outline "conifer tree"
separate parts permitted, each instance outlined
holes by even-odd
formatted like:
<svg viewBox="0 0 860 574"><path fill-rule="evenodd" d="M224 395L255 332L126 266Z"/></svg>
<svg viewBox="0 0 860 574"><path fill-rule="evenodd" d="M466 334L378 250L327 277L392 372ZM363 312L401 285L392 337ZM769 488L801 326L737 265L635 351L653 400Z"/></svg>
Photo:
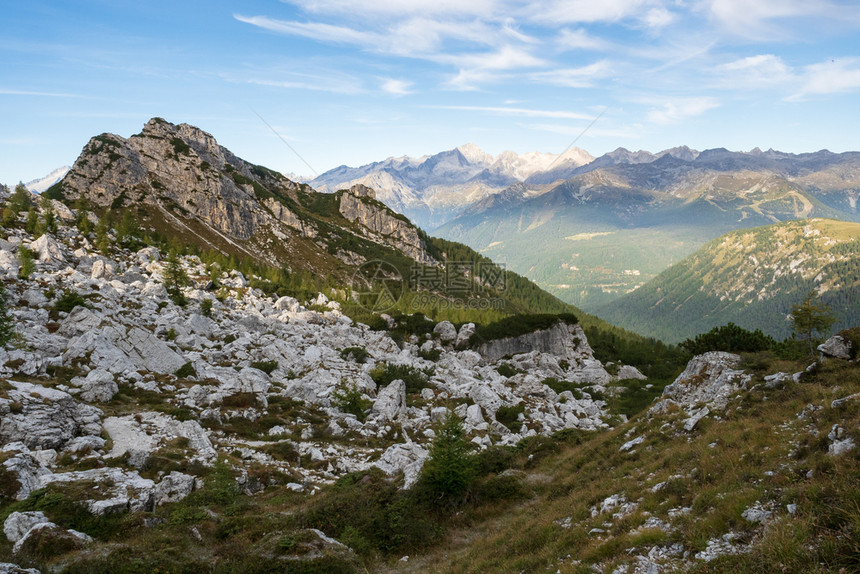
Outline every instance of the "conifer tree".
<svg viewBox="0 0 860 574"><path fill-rule="evenodd" d="M4 286L0 282L0 347L5 346L11 339L14 333L14 325L13 320L9 313L8 306L8 297Z"/></svg>
<svg viewBox="0 0 860 574"><path fill-rule="evenodd" d="M810 356L814 356L815 350L816 335L821 336L825 335L836 320L828 306L820 302L816 293L812 291L799 303L793 306L790 316L793 332L802 339L807 340L809 344Z"/></svg>

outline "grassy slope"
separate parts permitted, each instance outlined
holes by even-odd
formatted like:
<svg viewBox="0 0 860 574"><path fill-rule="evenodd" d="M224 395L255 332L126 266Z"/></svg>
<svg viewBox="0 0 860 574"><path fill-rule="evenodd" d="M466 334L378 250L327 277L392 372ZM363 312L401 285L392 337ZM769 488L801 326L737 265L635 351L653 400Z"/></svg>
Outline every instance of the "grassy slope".
<svg viewBox="0 0 860 574"><path fill-rule="evenodd" d="M855 304L860 298L860 224L827 220L792 222L734 232L713 241L638 290L599 309L597 314L616 324L670 342L677 342L731 321L747 329L760 329L780 339L790 335L790 325L786 318L792 306L811 290L820 288L822 301L829 305L837 317L836 331L860 323L860 308ZM803 261L809 271L803 276L787 272L793 261ZM802 229L811 224L821 235L805 236ZM848 256L845 261L828 261L831 256Z"/></svg>
<svg viewBox="0 0 860 574"><path fill-rule="evenodd" d="M450 537L447 544L409 564L386 563L379 568L383 572L591 572L593 564L608 573L620 565L636 565L635 555L646 555L653 547L680 544L693 554L706 549L710 540L735 531L739 545L753 544L750 552L686 566L678 559L673 564L682 571L709 572L855 572L860 565L860 457L857 450L839 457L828 456L828 433L837 422L857 439L860 403L855 400L840 408L830 408L832 400L860 391L860 367L832 361L806 381L775 390L754 389L732 402L721 420L705 419L691 434L681 430L681 414L650 419L643 415L579 445L560 444L559 451L542 457L526 468L531 499L488 516L480 512ZM616 520L607 512L592 518L592 508L616 493L638 503L638 509ZM758 500L775 508L775 519L765 530L740 515ZM643 526L650 516L671 524L670 533ZM630 452L619 452L620 445L639 435L646 440ZM770 368L799 369L803 364L775 364ZM690 512L673 517L670 509L691 508ZM798 414L815 408L814 415L799 419ZM787 513L787 504L797 504L796 515ZM751 357L751 362L761 367L763 357ZM661 490L653 492L654 485L667 482ZM604 533L589 533L599 527ZM758 371L759 382L766 371Z"/></svg>

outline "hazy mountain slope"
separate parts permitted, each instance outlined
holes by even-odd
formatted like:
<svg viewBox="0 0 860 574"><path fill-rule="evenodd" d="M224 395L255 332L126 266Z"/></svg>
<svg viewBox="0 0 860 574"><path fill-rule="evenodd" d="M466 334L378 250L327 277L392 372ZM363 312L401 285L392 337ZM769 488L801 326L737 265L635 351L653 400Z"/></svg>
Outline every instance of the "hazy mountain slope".
<svg viewBox="0 0 860 574"><path fill-rule="evenodd" d="M667 342L677 342L731 321L748 329L760 329L778 338L790 335L790 323L786 320L792 305L800 301L809 291L816 289L838 318L836 329L860 324L860 224L820 219L780 222L769 226L731 232L711 242L639 289L600 308L598 313L611 322Z"/></svg>
<svg viewBox="0 0 860 574"><path fill-rule="evenodd" d="M856 154L831 154L823 152L785 158L789 154L740 154L711 149L688 161L667 153L653 161L620 163L583 172L539 195L530 195L528 185L519 185L470 207L462 216L437 229L439 235L465 243L520 272L563 299L589 311L637 288L711 239L732 230L804 217L858 218L851 206L853 194L846 179L838 186L833 175L823 175L825 169L848 175L860 161ZM810 181L822 181L829 178L832 190L829 195L807 190Z"/></svg>

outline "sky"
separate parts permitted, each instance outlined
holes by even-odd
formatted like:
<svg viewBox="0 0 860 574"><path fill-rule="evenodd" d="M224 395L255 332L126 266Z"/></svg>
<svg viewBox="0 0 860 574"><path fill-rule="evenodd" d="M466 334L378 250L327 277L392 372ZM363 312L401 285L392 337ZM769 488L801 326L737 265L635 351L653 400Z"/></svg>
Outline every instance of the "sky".
<svg viewBox="0 0 860 574"><path fill-rule="evenodd" d="M738 151L772 148L792 153L860 150L860 4L853 0L475 0L294 0L80 1L0 0L0 183L33 180L74 161L90 137L105 132L131 137L152 117L197 125L243 159L281 171L310 177L341 165L357 166L395 156L433 154L471 141L493 155L506 150L561 153L573 144L597 156L620 147L658 151L683 144L699 150L721 147Z"/></svg>

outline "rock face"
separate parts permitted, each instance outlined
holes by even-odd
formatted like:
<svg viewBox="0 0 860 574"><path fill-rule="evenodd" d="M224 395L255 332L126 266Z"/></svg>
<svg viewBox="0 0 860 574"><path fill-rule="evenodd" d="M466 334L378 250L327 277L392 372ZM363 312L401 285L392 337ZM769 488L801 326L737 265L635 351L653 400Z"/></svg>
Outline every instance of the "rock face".
<svg viewBox="0 0 860 574"><path fill-rule="evenodd" d="M127 138L108 133L91 138L66 176L55 187L68 200L87 199L91 205L112 209L135 207L141 226L171 229L205 250L213 249L266 263L318 272L338 271L341 277L350 277L357 267L368 259L362 252L367 239L384 247L386 251L399 252L424 263L435 264L427 254L420 231L406 219L375 200L373 190L358 187L339 198L321 194L278 173L240 159L216 142L212 135L187 124L175 125L156 117L148 122L140 133ZM70 257L53 237L45 236L34 242L43 261L60 262ZM95 279L109 278L116 271L106 262L94 261L87 271ZM10 274L16 262L0 260L0 268ZM319 205L328 203L335 198L340 205L325 206L330 215L321 214Z"/></svg>
<svg viewBox="0 0 860 574"><path fill-rule="evenodd" d="M77 402L71 395L60 390L24 382L10 382L12 389L8 391L8 399L0 398L0 442L5 443L21 441L30 448L51 449L60 448L74 436L97 435L101 432L101 411L94 407Z"/></svg>
<svg viewBox="0 0 860 574"><path fill-rule="evenodd" d="M584 333L579 325L569 325L560 321L551 328L532 332L516 337L511 337L492 341L482 344L477 351L488 361L495 361L505 356L509 356L536 351L552 354L560 358L568 359L578 354L580 341L585 341ZM590 346L586 352L591 352Z"/></svg>
<svg viewBox="0 0 860 574"><path fill-rule="evenodd" d="M376 200L373 190L363 185L357 184L341 195L339 207L340 213L348 220L364 227L381 242L394 243L400 251L418 262L431 264L436 262L427 253L423 239L419 236L417 228L410 224L407 219L394 213Z"/></svg>
<svg viewBox="0 0 860 574"><path fill-rule="evenodd" d="M254 198L252 185L259 177L251 172L250 166L219 145L210 134L187 124L174 125L157 118L149 121L141 133L126 139L114 134L103 134L90 140L62 183L67 194L72 190L84 195L94 204L107 206L122 196L144 203L166 201L183 207L218 231L239 239L249 239L256 228L266 220L266 214ZM296 185L283 178L277 185ZM240 177L228 177L225 173L236 173Z"/></svg>

